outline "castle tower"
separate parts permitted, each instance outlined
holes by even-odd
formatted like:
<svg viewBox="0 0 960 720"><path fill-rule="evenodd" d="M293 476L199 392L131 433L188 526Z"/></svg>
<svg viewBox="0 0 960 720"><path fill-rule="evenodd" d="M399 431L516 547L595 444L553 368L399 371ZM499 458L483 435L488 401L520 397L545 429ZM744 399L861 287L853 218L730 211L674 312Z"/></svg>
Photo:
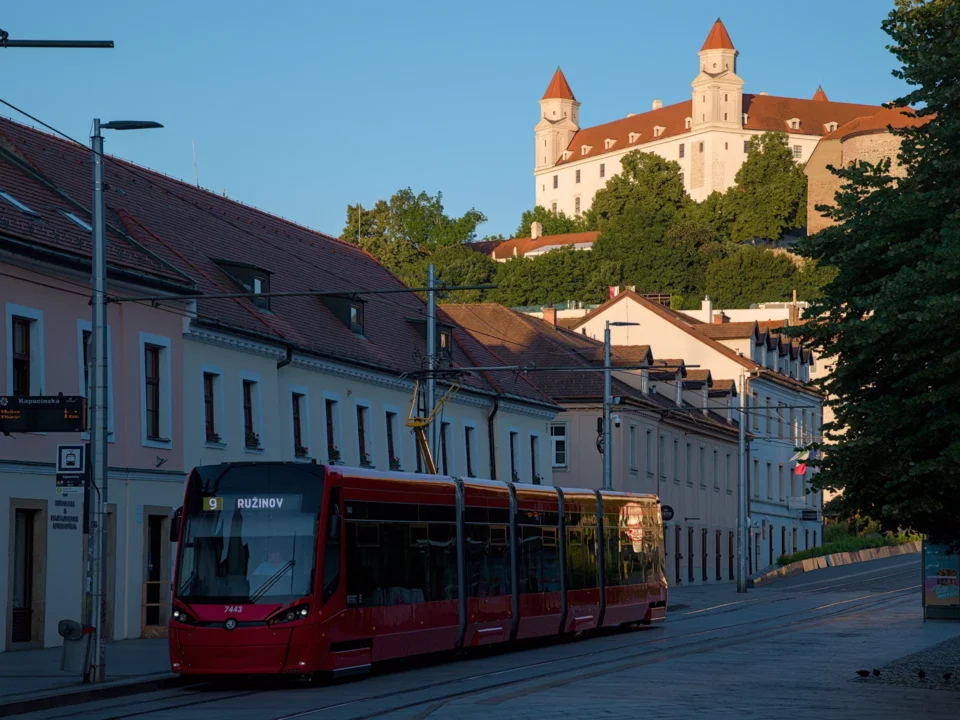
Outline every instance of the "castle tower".
<svg viewBox="0 0 960 720"><path fill-rule="evenodd" d="M567 148L573 136L579 129L579 103L576 99L562 72L558 67L540 102L541 114L540 120L535 127L536 143L535 169L538 171L553 166Z"/></svg>
<svg viewBox="0 0 960 720"><path fill-rule="evenodd" d="M743 80L736 74L736 61L738 54L722 22L718 17L699 52L699 73L692 83L692 124L694 128L712 127L728 129L742 129L743 102L742 97Z"/></svg>

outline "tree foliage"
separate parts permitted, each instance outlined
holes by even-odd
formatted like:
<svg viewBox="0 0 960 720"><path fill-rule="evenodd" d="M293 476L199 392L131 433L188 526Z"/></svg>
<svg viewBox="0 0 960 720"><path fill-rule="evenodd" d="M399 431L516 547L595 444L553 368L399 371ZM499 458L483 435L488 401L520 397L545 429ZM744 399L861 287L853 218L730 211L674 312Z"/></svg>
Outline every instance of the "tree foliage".
<svg viewBox="0 0 960 720"><path fill-rule="evenodd" d="M619 283L621 279L621 268L616 261L598 261L591 252L565 247L531 258L518 257L500 264L495 279L497 290L491 293L490 300L509 306L521 306L538 304L554 304L570 300L589 302L601 302L606 296L608 286Z"/></svg>
<svg viewBox="0 0 960 720"><path fill-rule="evenodd" d="M735 176L735 185L727 191L722 203L721 215L729 219L729 238L735 242L751 241L757 238L775 240L781 238L784 232L805 226L807 205L807 181L802 167L794 161L786 132L768 132L751 139L749 154Z"/></svg>
<svg viewBox="0 0 960 720"><path fill-rule="evenodd" d="M678 212L691 202L684 188L679 166L676 162L666 160L658 155L634 150L621 158L622 171L610 179L605 186L595 194L590 210L586 213L591 223L603 234L626 215L630 215L632 225L642 224L650 232L663 232Z"/></svg>
<svg viewBox="0 0 960 720"><path fill-rule="evenodd" d="M955 321L960 305L960 154L960 84L960 3L955 0L899 0L883 24L902 68L894 73L912 87L895 105L917 107L926 124L896 132L902 136L901 158L908 175L896 181L887 162L858 164L834 171L843 181L835 208L817 207L839 223L804 241L802 254L835 267L837 274L808 314L817 319L796 329L798 336L822 354L833 357L831 372L817 383L832 399L836 420L823 429L840 443L829 446L815 481L818 486L844 490L839 502L847 514L877 519L885 529L909 528L929 535L934 541L960 543L960 324Z"/></svg>
<svg viewBox="0 0 960 720"><path fill-rule="evenodd" d="M522 213L520 224L513 238L530 237L532 223L536 221L541 223L543 228L543 235L567 234L594 230L593 222L584 215L571 217L562 212L554 212L538 205L532 210L527 210Z"/></svg>

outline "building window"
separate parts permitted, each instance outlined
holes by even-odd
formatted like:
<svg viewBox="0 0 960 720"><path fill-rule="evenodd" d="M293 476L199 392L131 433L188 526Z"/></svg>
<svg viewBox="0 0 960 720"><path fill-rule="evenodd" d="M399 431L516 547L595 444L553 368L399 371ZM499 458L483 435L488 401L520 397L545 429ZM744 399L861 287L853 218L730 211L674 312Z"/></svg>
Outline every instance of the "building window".
<svg viewBox="0 0 960 720"><path fill-rule="evenodd" d="M743 152L745 153L749 153L750 147L750 141L748 140L744 140L743 143Z"/></svg>
<svg viewBox="0 0 960 720"><path fill-rule="evenodd" d="M359 302L354 302L350 304L349 317L351 331L357 334L364 334L364 311L363 304Z"/></svg>
<svg viewBox="0 0 960 720"><path fill-rule="evenodd" d="M464 430L465 456L466 473L468 477L475 477L473 460L474 446L474 435L475 431L473 427L466 426Z"/></svg>
<svg viewBox="0 0 960 720"><path fill-rule="evenodd" d="M645 465L647 474L651 476L653 475L653 452L652 431L648 429L645 436Z"/></svg>
<svg viewBox="0 0 960 720"><path fill-rule="evenodd" d="M555 202L553 202L551 206L551 209L553 213L556 213L557 211L557 203Z"/></svg>
<svg viewBox="0 0 960 720"><path fill-rule="evenodd" d="M578 168L575 172L575 183L580 183L580 178L581 172Z"/></svg>
<svg viewBox="0 0 960 720"><path fill-rule="evenodd" d="M703 142L699 142L699 146L698 149L700 153L703 153L704 151L704 144Z"/></svg>
<svg viewBox="0 0 960 720"><path fill-rule="evenodd" d="M219 442L220 438L216 431L215 390L215 381L216 377L213 373L203 372L203 389L205 432L206 442Z"/></svg>
<svg viewBox="0 0 960 720"><path fill-rule="evenodd" d="M690 443L686 443L686 453L685 457L686 465L686 481L688 486L692 487L693 483L693 468L692 447Z"/></svg>
<svg viewBox="0 0 960 720"><path fill-rule="evenodd" d="M539 437L535 435L531 435L530 440L531 466L531 482L537 485L542 484L542 479L539 474L538 464L539 450Z"/></svg>
<svg viewBox="0 0 960 720"><path fill-rule="evenodd" d="M147 438L151 440L160 440L160 358L161 348L153 345L146 345L144 349L145 382L146 392L145 398L146 402L146 428Z"/></svg>
<svg viewBox="0 0 960 720"><path fill-rule="evenodd" d="M713 454L713 484L715 489L719 489L720 485L719 480L719 472L718 451L714 449Z"/></svg>
<svg viewBox="0 0 960 720"><path fill-rule="evenodd" d="M558 188L558 175L554 175L553 178L553 188L556 189Z"/></svg>
<svg viewBox="0 0 960 720"><path fill-rule="evenodd" d="M605 164L601 163L599 167L599 175L601 178L605 177Z"/></svg>
<svg viewBox="0 0 960 720"><path fill-rule="evenodd" d="M732 491L731 482L731 454L727 453L725 457L725 488L728 492Z"/></svg>
<svg viewBox="0 0 960 720"><path fill-rule="evenodd" d="M766 419L765 423L766 427L766 432L768 435L772 434L772 403L771 399L768 395L766 398L766 413L765 411Z"/></svg>
<svg viewBox="0 0 960 720"><path fill-rule="evenodd" d="M772 464L768 462L766 465L766 496L768 500L773 500L773 485Z"/></svg>
<svg viewBox="0 0 960 720"><path fill-rule="evenodd" d="M511 478L513 482L519 482L520 478L519 477L517 461L517 445L518 433L511 431L509 435L510 469L511 467Z"/></svg>
<svg viewBox="0 0 960 720"><path fill-rule="evenodd" d="M785 486L784 469L783 465L778 465L778 475L779 495L779 499L782 503L786 498L785 493Z"/></svg>
<svg viewBox="0 0 960 720"><path fill-rule="evenodd" d="M800 159L802 156L802 146L798 145L794 145L792 148L792 154L794 159Z"/></svg>
<svg viewBox="0 0 960 720"><path fill-rule="evenodd" d="M304 442L303 433L303 414L305 410L305 395L295 392L291 394L294 451L295 457L302 458L308 456L308 448Z"/></svg>
<svg viewBox="0 0 960 720"><path fill-rule="evenodd" d="M372 457L370 451L370 445L368 435L369 425L368 420L369 408L357 404L356 409L357 432L359 461L360 465L366 467L372 465Z"/></svg>
<svg viewBox="0 0 960 720"><path fill-rule="evenodd" d="M328 458L331 464L337 464L341 459L341 455L337 443L338 432L337 423L339 416L339 405L338 401L331 399L325 399L325 408L326 438Z"/></svg>
<svg viewBox="0 0 960 720"><path fill-rule="evenodd" d="M552 456L552 467L566 468L568 463L566 442L567 444L566 429L566 424L558 423L550 425L551 446Z"/></svg>
<svg viewBox="0 0 960 720"><path fill-rule="evenodd" d="M385 412L385 421L387 445L389 466L391 470L398 471L401 469L400 459L396 451L395 440L395 427L397 420L397 414L393 412Z"/></svg>
<svg viewBox="0 0 960 720"><path fill-rule="evenodd" d="M575 196L574 203L575 207L574 208L575 214L579 215L580 214L581 206L581 200L579 196Z"/></svg>
<svg viewBox="0 0 960 720"><path fill-rule="evenodd" d="M12 317L12 359L13 381L12 394L16 396L29 396L31 392L31 361L30 332L31 320L19 317Z"/></svg>
<svg viewBox="0 0 960 720"><path fill-rule="evenodd" d="M724 121L727 121L728 119L728 113L725 112L724 115Z"/></svg>
<svg viewBox="0 0 960 720"><path fill-rule="evenodd" d="M724 149L727 150L729 149L729 144L730 143L726 142L724 144Z"/></svg>
<svg viewBox="0 0 960 720"><path fill-rule="evenodd" d="M753 393L752 398L752 412L753 430L760 430L760 408L759 397L757 393Z"/></svg>
<svg viewBox="0 0 960 720"><path fill-rule="evenodd" d="M706 486L706 476L705 449L701 446L699 449L699 481L700 487L705 488Z"/></svg>
<svg viewBox="0 0 960 720"><path fill-rule="evenodd" d="M260 439L255 421L255 397L257 384L254 380L242 380L242 394L244 429L244 444L245 448L256 449L260 447Z"/></svg>
<svg viewBox="0 0 960 720"><path fill-rule="evenodd" d="M778 401L777 406L777 417L778 437L782 438L785 436L784 427L785 422L784 419L784 404Z"/></svg>
<svg viewBox="0 0 960 720"><path fill-rule="evenodd" d="M686 144L682 143L679 146L679 158L684 158L685 154L685 145Z"/></svg>
<svg viewBox="0 0 960 720"><path fill-rule="evenodd" d="M449 459L449 449L448 451L449 441L450 423L443 422L440 428L440 455L441 465L440 470L441 474L447 475L451 475L451 467Z"/></svg>
<svg viewBox="0 0 960 720"><path fill-rule="evenodd" d="M759 498L760 494L759 489L761 480L758 460L754 460L753 467L752 484L753 496Z"/></svg>
<svg viewBox="0 0 960 720"><path fill-rule="evenodd" d="M680 172L682 173L679 173L679 177L681 181L681 183L684 183L684 173Z"/></svg>

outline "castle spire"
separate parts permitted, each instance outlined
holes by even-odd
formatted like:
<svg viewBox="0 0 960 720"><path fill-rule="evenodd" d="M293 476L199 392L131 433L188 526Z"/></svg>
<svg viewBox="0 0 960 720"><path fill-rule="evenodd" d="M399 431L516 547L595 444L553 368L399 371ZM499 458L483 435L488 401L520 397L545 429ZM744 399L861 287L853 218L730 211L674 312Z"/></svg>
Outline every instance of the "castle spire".
<svg viewBox="0 0 960 720"><path fill-rule="evenodd" d="M558 66L542 98L543 100L550 99L576 100L576 99L566 79L559 66Z"/></svg>
<svg viewBox="0 0 960 720"><path fill-rule="evenodd" d="M736 50L727 31L720 18L718 17L711 29L700 51L709 50Z"/></svg>
<svg viewBox="0 0 960 720"><path fill-rule="evenodd" d="M817 91L815 93L812 100L816 101L820 101L827 102L828 98L825 92L822 87L822 85L818 85Z"/></svg>

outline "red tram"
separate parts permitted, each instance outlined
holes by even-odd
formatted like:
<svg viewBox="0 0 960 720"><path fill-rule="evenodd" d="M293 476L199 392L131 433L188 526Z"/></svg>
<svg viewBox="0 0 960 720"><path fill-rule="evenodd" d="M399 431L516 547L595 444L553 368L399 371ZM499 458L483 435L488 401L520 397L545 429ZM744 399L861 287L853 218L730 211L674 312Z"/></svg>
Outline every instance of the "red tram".
<svg viewBox="0 0 960 720"><path fill-rule="evenodd" d="M217 675L364 671L375 661L634 623L654 623L665 619L667 593L660 502L655 496L374 471L296 463L232 463L194 468L188 480L183 507L176 512L170 539L179 541L169 633L170 664L176 673Z"/></svg>

